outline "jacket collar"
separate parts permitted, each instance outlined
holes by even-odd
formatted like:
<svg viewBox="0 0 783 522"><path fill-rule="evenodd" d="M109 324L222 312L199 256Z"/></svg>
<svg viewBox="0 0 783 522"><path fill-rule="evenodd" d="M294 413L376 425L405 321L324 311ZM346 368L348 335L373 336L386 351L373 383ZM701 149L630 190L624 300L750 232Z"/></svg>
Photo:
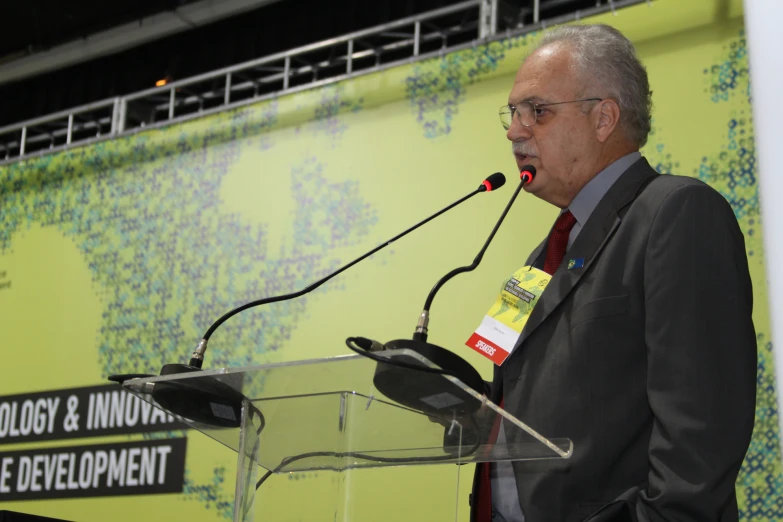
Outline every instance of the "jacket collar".
<svg viewBox="0 0 783 522"><path fill-rule="evenodd" d="M658 175L645 159L641 158L630 167L615 183L600 201L567 253L532 312L515 345L512 356L518 351L524 342L562 302L571 292L599 255L621 222L624 211L636 198L649 181ZM539 260L546 245L546 239L533 252L528 260L528 265ZM572 269L568 268L569 260L583 260L581 267Z"/></svg>

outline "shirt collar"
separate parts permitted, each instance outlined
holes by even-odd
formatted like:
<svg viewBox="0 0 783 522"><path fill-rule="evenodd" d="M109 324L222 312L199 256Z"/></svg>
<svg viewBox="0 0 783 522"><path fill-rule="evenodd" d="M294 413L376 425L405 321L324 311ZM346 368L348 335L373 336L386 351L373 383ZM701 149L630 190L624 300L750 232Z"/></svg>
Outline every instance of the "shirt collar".
<svg viewBox="0 0 783 522"><path fill-rule="evenodd" d="M583 187L571 203L568 208L576 219L579 225L583 227L598 204L612 186L627 169L642 157L641 152L633 152L615 161L600 172Z"/></svg>

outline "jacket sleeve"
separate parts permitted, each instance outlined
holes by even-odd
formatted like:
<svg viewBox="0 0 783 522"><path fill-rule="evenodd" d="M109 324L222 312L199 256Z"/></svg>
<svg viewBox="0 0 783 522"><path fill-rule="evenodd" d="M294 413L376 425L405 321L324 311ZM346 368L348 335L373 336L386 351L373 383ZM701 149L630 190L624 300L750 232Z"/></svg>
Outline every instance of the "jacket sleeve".
<svg viewBox="0 0 783 522"><path fill-rule="evenodd" d="M645 299L645 334L648 362L647 387L649 403L654 419L648 454L649 470L648 481L631 502L632 510L639 521L662 522L720 521L727 510L736 510L735 481L750 441L754 423L757 361L756 337L752 320L752 291L743 236L730 206L720 194L702 183L691 183L675 188L665 197L652 223L645 259L644 277Z"/></svg>

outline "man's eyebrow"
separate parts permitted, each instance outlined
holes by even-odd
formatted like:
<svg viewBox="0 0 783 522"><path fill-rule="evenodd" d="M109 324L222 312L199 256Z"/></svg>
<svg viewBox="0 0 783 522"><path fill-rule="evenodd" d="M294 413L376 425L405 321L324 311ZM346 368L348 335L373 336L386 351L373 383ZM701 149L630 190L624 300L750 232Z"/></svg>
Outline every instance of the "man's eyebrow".
<svg viewBox="0 0 783 522"><path fill-rule="evenodd" d="M515 103L514 103L510 105L513 105L524 102L528 102L532 103L537 104L549 103L549 101L545 99L538 96L533 96L521 99Z"/></svg>

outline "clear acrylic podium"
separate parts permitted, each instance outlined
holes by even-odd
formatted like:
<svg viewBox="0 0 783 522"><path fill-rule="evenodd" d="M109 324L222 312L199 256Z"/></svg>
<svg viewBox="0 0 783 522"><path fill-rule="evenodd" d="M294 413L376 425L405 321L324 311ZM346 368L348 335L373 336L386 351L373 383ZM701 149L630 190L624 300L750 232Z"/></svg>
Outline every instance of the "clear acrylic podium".
<svg viewBox="0 0 783 522"><path fill-rule="evenodd" d="M342 473L361 468L570 458L572 442L564 438L548 440L455 378L439 375L443 388L423 399L429 406L426 411L420 411L394 401L378 390L374 381L379 363L360 355L346 355L319 359L236 368L230 368L128 380L123 385L130 393L178 417L187 424L238 453L233 521L245 522L254 520L254 498L261 467L268 474L326 470ZM356 521L351 515L349 492L344 486L336 489L333 506L323 506L323 521ZM374 353L382 357L415 361L417 365L436 368L434 364L415 352L406 349ZM407 368L398 383L402 391L414 390L423 379L420 371ZM457 491L446 491L453 500L453 512L443 513L441 520L454 521L457 516ZM505 440L502 444L494 442L500 419L504 425Z"/></svg>

